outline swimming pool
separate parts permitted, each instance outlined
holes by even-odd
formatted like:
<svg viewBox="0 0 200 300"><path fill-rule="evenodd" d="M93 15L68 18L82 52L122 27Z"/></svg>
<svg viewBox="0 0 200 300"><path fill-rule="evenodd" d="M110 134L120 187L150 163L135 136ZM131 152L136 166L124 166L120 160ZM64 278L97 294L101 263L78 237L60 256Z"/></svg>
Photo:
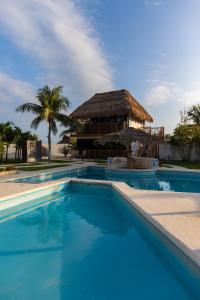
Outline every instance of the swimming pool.
<svg viewBox="0 0 200 300"><path fill-rule="evenodd" d="M28 204L21 209L20 205L16 207L16 211L0 220L0 263L1 267L0 278L0 299L61 299L108 300L119 299L127 300L131 299L139 300L154 299L171 300L175 299L188 300L200 299L200 285L199 278L196 274L172 249L150 224L115 191L110 186L69 183L60 191L44 197Z"/></svg>
<svg viewBox="0 0 200 300"><path fill-rule="evenodd" d="M128 184L128 185L137 189L150 190L166 191L179 192L187 192L200 193L200 173L195 172L163 171L124 171L107 169L103 167L90 166L81 168L71 171L70 170L66 171L40 175L40 176L31 177L17 180L17 182L21 182L38 183L54 180L60 179L66 177L74 177L90 179L122 181Z"/></svg>

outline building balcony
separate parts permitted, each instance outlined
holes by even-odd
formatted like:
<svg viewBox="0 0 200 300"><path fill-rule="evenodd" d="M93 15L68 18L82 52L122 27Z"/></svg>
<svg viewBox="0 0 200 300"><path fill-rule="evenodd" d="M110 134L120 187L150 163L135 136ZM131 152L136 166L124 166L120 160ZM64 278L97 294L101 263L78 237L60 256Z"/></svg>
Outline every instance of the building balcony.
<svg viewBox="0 0 200 300"><path fill-rule="evenodd" d="M129 123L125 121L121 122L117 122L91 123L85 123L83 127L79 129L76 133L76 137L97 137L102 136L106 134L116 132L128 127L129 127ZM143 130L147 133L156 136L160 138L164 138L164 127L142 127L139 129Z"/></svg>
<svg viewBox="0 0 200 300"><path fill-rule="evenodd" d="M86 123L84 126L84 127L77 131L76 135L77 137L94 136L100 136L109 133L116 132L120 130L128 127L128 122L114 122L110 123Z"/></svg>
<svg viewBox="0 0 200 300"><path fill-rule="evenodd" d="M155 136L159 137L160 138L164 138L164 127L142 127L141 129L147 133L152 135Z"/></svg>

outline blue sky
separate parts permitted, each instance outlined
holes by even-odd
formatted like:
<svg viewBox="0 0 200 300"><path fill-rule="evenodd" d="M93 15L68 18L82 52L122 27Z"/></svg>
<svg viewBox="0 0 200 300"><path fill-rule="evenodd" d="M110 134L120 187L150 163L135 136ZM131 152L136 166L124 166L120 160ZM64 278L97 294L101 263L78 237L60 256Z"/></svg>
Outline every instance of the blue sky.
<svg viewBox="0 0 200 300"><path fill-rule="evenodd" d="M12 120L24 129L28 131L32 116L15 113L15 107L21 103L28 101L33 101L37 89L45 84L53 86L59 84L64 85L64 93L71 101L72 105L71 110L97 92L115 89L127 88L145 107L154 117L154 126L164 125L167 132L171 132L179 121L179 113L184 107L188 108L193 104L200 103L200 61L199 57L200 49L200 0L194 0L59 0L55 1L49 0L42 1L38 0L9 0L0 2L0 121ZM46 129L43 124L36 133L46 142ZM53 140L57 141L58 137Z"/></svg>

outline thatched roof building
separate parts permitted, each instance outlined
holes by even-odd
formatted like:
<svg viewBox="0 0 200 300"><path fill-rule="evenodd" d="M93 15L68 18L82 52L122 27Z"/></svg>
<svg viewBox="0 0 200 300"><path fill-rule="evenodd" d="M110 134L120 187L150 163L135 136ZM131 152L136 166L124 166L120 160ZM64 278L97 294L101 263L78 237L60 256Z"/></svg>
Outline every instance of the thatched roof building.
<svg viewBox="0 0 200 300"><path fill-rule="evenodd" d="M85 102L72 112L71 117L78 119L89 119L106 117L119 116L127 115L131 116L134 120L153 122L153 118L151 116L139 102L132 96L128 90L123 89L115 91L108 92L95 94L92 98Z"/></svg>

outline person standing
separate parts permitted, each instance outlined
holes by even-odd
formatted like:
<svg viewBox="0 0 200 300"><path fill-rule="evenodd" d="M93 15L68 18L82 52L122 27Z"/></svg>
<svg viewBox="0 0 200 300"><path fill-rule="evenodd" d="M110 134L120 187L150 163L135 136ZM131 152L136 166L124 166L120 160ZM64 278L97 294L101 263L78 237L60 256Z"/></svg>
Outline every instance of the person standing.
<svg viewBox="0 0 200 300"><path fill-rule="evenodd" d="M131 145L131 157L133 158L138 156L138 152L140 148L140 143L136 140L132 142Z"/></svg>

